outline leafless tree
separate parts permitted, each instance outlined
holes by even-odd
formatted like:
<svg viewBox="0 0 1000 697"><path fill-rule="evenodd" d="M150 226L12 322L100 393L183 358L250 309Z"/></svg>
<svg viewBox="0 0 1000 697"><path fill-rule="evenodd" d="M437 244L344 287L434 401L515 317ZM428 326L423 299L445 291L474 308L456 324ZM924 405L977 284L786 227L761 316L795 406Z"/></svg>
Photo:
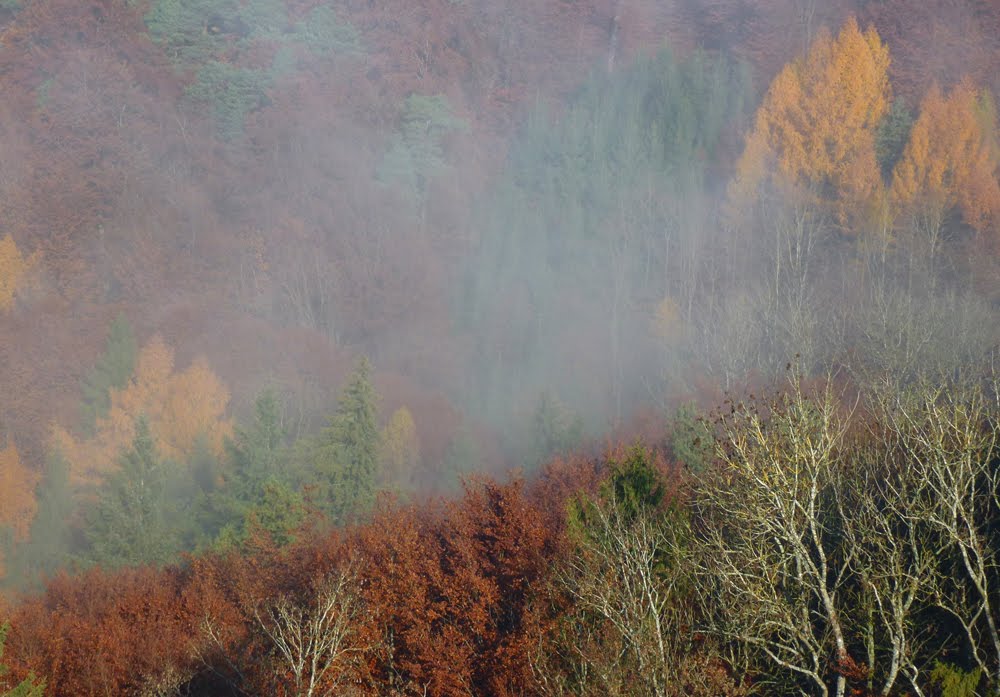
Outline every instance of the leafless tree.
<svg viewBox="0 0 1000 697"><path fill-rule="evenodd" d="M360 596L355 592L356 578L349 570L344 570L326 579L318 585L310 603L302 604L284 597L256 608L253 613L257 625L270 642L281 665L276 673L279 677L286 669L291 675L290 694L302 697L344 694L345 683L351 673L351 663L361 650L355 643L353 624L361 610Z"/></svg>
<svg viewBox="0 0 1000 697"><path fill-rule="evenodd" d="M775 686L820 695L845 695L849 682L866 681L867 694L891 695L903 689L922 696L930 680L928 665L951 642L960 642L995 694L1000 694L1000 613L997 606L999 560L992 535L1000 505L1000 477L995 462L1000 436L996 388L920 379L903 389L872 389L863 419L845 413L828 388L821 397L807 397L795 386L785 395L763 404L737 405L722 420L718 468L699 479L694 496L694 525L704 606L710 609L708 627L715 635L745 647L763 663L760 674L772 674L775 666L797 678ZM961 629L957 638L944 636L928 625L926 612L944 612ZM861 648L866 654L863 662L851 654Z"/></svg>
<svg viewBox="0 0 1000 697"><path fill-rule="evenodd" d="M936 385L922 384L909 395L897 398L897 408L889 412L895 429L908 451L910 465L927 490L923 506L916 515L938 536L942 557L950 554L951 565L937 564L927 579L934 604L953 618L962 629L972 658L987 677L993 695L1000 695L1000 608L998 604L998 552L987 531L1000 505L1000 477L994 460L1000 435L995 385L991 395L980 386Z"/></svg>
<svg viewBox="0 0 1000 697"><path fill-rule="evenodd" d="M735 406L731 415L724 419L719 468L698 484L695 501L701 545L700 570L704 587L715 610L707 628L721 638L739 643L777 668L812 686L814 693L825 697L831 693L843 697L846 689L846 674L852 667L844 621L848 577L853 561L853 551L832 528L835 517L842 517L841 470L837 453L845 430L830 392L818 400L807 399L796 386L791 392L768 405L764 414L754 405Z"/></svg>
<svg viewBox="0 0 1000 697"><path fill-rule="evenodd" d="M858 589L853 611L867 654L868 678L867 691L872 694L890 695L900 680L908 680L916 695L923 695L920 680L922 656L934 633L918 620L918 611L926 606L928 599L926 580L939 562L937 541L921 517L921 509L928 492L927 483L908 462L895 434L878 420L874 426L863 431L863 442L852 448L847 460L850 475L847 481L850 514L845 517L842 526L849 545L855 550L853 560Z"/></svg>
<svg viewBox="0 0 1000 697"><path fill-rule="evenodd" d="M557 573L557 585L572 601L573 609L568 615L570 630L558 640L542 645L535 668L543 694L629 695L657 696L739 694L727 673L719 669L710 645L694 641L694 608L688 593L692 570L685 560L687 528L684 518L646 509L630 515L618 500L587 504L588 531L580 536L577 549ZM563 675L552 664L561 663Z"/></svg>

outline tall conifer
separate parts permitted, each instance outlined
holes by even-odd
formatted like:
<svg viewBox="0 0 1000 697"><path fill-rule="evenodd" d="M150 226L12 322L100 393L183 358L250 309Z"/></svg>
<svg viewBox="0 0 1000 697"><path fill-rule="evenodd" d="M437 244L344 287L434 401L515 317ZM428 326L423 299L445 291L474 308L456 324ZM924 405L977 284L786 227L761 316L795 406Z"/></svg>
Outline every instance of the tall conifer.
<svg viewBox="0 0 1000 697"><path fill-rule="evenodd" d="M379 449L379 433L377 425L377 397L371 382L371 366L367 358L362 358L340 397L338 407L329 424L321 433L315 446L313 460L320 483L320 492L326 506L335 520L342 521L369 510L374 502Z"/></svg>

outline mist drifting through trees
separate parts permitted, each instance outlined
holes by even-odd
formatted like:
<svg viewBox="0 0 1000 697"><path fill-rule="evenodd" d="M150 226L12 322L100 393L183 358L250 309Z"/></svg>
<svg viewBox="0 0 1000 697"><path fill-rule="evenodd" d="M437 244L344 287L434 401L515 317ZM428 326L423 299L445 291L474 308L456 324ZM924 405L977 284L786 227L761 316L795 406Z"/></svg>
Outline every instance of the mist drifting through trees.
<svg viewBox="0 0 1000 697"><path fill-rule="evenodd" d="M986 0L545 0L0 0L0 144L0 621L0 695L965 695L1000 694L997 328L1000 303L1000 9Z"/></svg>

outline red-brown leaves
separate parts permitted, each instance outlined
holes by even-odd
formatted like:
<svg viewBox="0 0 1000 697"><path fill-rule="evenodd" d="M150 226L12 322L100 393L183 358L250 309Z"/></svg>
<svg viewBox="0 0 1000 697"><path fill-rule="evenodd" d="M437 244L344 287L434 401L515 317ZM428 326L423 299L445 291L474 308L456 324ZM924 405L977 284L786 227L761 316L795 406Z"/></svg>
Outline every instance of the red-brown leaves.
<svg viewBox="0 0 1000 697"><path fill-rule="evenodd" d="M504 485L479 481L468 486L465 497L438 510L410 510L380 516L359 535L362 566L369 601L386 643L375 663L377 681L416 688L425 685L431 694L481 693L497 694L526 685L530 670L526 612L531 585L544 574L553 534L543 526L541 511L526 499L521 482Z"/></svg>
<svg viewBox="0 0 1000 697"><path fill-rule="evenodd" d="M976 84L996 89L1000 84L996 67L1000 58L1000 5L989 0L885 0L864 2L860 18L874 23L890 48L893 58L890 71L896 93L904 97L912 108L923 98L929 84L936 82L946 89L955 85L964 77L971 77Z"/></svg>
<svg viewBox="0 0 1000 697"><path fill-rule="evenodd" d="M51 695L77 696L122 694L156 685L212 690L224 685L263 694L280 694L289 669L265 631L267 609L282 600L308 613L323 582L347 572L351 602L350 657L323 679L356 685L361 694L525 694L532 690L531 662L544 617L535 609L537 592L542 589L561 549L567 498L580 491L595 492L603 473L598 461L579 460L551 464L535 485L473 480L459 499L400 509L385 505L370 523L351 530L323 533L303 530L296 543L280 549L264 538L254 539L244 553L208 554L193 558L182 568L124 570L112 574L95 569L75 577L63 575L51 581L45 593L15 608L6 657L18 676L30 669L47 678Z"/></svg>
<svg viewBox="0 0 1000 697"><path fill-rule="evenodd" d="M159 682L170 674L180 676L193 671L191 659L191 616L179 597L186 576L177 570L138 569L110 574L96 569L77 577L59 576L52 580L43 595L20 606L10 620L15 628L9 638L7 657L17 674L26 673L29 668L46 677L51 695L92 695L121 694L151 682Z"/></svg>

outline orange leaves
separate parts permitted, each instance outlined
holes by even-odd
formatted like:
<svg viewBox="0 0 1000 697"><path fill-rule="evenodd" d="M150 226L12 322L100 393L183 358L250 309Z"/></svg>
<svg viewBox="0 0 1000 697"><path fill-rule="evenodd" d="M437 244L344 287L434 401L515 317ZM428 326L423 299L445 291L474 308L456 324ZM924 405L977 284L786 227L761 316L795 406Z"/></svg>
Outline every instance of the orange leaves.
<svg viewBox="0 0 1000 697"><path fill-rule="evenodd" d="M35 489L40 478L38 473L28 468L22 463L17 449L13 442L9 442L5 448L0 451L0 528L10 528L14 542L22 542L28 538L31 523L34 518L37 508ZM0 550L0 578L5 574L2 553Z"/></svg>
<svg viewBox="0 0 1000 697"><path fill-rule="evenodd" d="M940 226L949 211L957 208L968 225L980 232L996 221L1000 210L1000 186L997 179L998 153L995 141L995 118L989 97L981 94L968 82L963 82L945 96L935 84L925 97L902 158L895 168L891 193L892 201L905 216L916 217Z"/></svg>
<svg viewBox="0 0 1000 697"><path fill-rule="evenodd" d="M841 224L845 223L852 210L870 200L882 187L874 149L875 129L888 108L890 91L887 74L889 63L888 51L873 28L861 31L852 17L835 38L822 31L805 58L788 64L774 80L758 112L730 192L731 201L739 207L752 199L769 179L780 189L788 188L808 202L830 206Z"/></svg>
<svg viewBox="0 0 1000 697"><path fill-rule="evenodd" d="M109 573L95 568L78 577L59 575L50 581L44 594L29 600L16 608L12 618L12 631L8 642L10 664L17 674L25 674L30 667L47 678L49 695L81 697L116 694L170 694L194 672L191 650L195 640L198 617L192 617L182 594L189 579L175 569L158 570L141 568Z"/></svg>
<svg viewBox="0 0 1000 697"><path fill-rule="evenodd" d="M232 433L232 421L224 416L229 398L229 392L203 359L197 359L184 372L174 373L174 351L157 335L138 354L135 375L124 388L110 390L111 407L106 417L97 419L94 438L79 441L65 429L57 426L53 431L52 443L70 462L71 477L75 484L99 484L104 476L115 470L119 453L130 444L135 435L135 419L142 415L147 418L160 456L182 463L193 454L201 437L214 453L221 453L225 437Z"/></svg>
<svg viewBox="0 0 1000 697"><path fill-rule="evenodd" d="M12 528L15 541L22 541L27 538L31 522L34 517L37 507L35 496L35 490L40 478L38 473L28 468L22 463L17 449L13 442L9 442L5 448L0 451L0 527L8 526Z"/></svg>
<svg viewBox="0 0 1000 697"><path fill-rule="evenodd" d="M171 459L186 459L192 454L195 443L199 436L206 436L209 448L216 453L221 453L225 437L232 434L232 422L224 417L229 398L229 392L210 368L204 359L199 358L185 371L174 376L169 384L160 419L155 431L158 437L159 453Z"/></svg>
<svg viewBox="0 0 1000 697"><path fill-rule="evenodd" d="M37 252L25 258L18 249L12 237L8 234L0 240L0 312L10 310L13 304L15 295L18 289L22 287L28 273L37 262L38 256Z"/></svg>
<svg viewBox="0 0 1000 697"><path fill-rule="evenodd" d="M875 154L875 131L889 107L888 51L872 27L863 33L851 18L835 39L821 33L805 58L787 65L772 83L758 112L730 190L730 204L741 214L767 184L792 200L826 208L842 227L852 227L859 217L878 211L887 219L899 214L937 236L951 211L958 210L967 225L981 232L995 222L1000 209L995 113L990 99L965 81L945 96L936 86L927 93L905 150L894 171L891 191L886 195Z"/></svg>
<svg viewBox="0 0 1000 697"><path fill-rule="evenodd" d="M360 532L358 546L367 578L363 584L370 615L392 638L391 660L378 656L373 669L375 680L387 682L397 676L416 684L428 686L428 694L523 694L529 691L532 617L528 605L531 585L544 575L550 563L545 554L552 549L552 531L545 527L541 503L530 502L519 482L501 486L487 481L469 485L463 498L437 511L419 510L387 511ZM556 500L543 503L562 510Z"/></svg>
<svg viewBox="0 0 1000 697"><path fill-rule="evenodd" d="M409 693L510 695L537 693L531 666L549 607L537 598L561 551L567 498L582 490L594 492L601 477L599 463L582 460L547 469L542 482L533 487L477 481L467 486L464 496L451 502L403 509L384 508L371 523L355 529L305 534L289 547L275 548L266 541L246 554L201 555L182 567L126 569L108 573L96 567L79 576L57 575L43 594L14 608L7 660L18 675L32 669L45 676L54 697L118 694L223 693L283 694L275 684L275 673L287 669L276 662L272 641L259 629L258 612L281 596L298 602L314 597L315 583L352 566L358 574L350 589L365 610L350 618L350 642L363 650L357 663L335 667L336 678L357 680L359 694Z"/></svg>

